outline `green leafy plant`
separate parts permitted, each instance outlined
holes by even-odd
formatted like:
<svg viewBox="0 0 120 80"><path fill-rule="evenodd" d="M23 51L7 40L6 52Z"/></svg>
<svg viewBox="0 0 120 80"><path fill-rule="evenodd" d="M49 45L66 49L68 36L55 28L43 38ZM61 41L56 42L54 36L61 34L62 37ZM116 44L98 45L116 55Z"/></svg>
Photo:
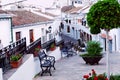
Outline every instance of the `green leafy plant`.
<svg viewBox="0 0 120 80"><path fill-rule="evenodd" d="M90 28L90 32L93 34L97 34L101 32L101 29L103 29L107 31L109 31L111 29L115 28L120 27L120 22L119 24L120 16L120 5L117 0L99 0L98 2L92 5L87 15L87 21L88 25Z"/></svg>
<svg viewBox="0 0 120 80"><path fill-rule="evenodd" d="M55 46L55 44L53 42L50 47L50 48L54 48Z"/></svg>
<svg viewBox="0 0 120 80"><path fill-rule="evenodd" d="M35 52L39 52L39 51L41 47L39 46L37 46L34 50Z"/></svg>
<svg viewBox="0 0 120 80"><path fill-rule="evenodd" d="M12 55L10 58L11 61L17 61L23 56L20 54L15 54L17 55Z"/></svg>
<svg viewBox="0 0 120 80"><path fill-rule="evenodd" d="M90 28L90 32L93 34L97 34L101 32L101 31L103 28L106 32L107 37L106 40L106 46L107 44L106 48L107 52L106 53L108 58L107 59L107 63L108 69L107 67L108 71L107 69L108 73L107 71L108 75L107 73L108 79L110 74L109 71L110 71L109 68L108 64L109 62L109 51L108 47L109 49L108 42L109 44L108 36L109 38L109 33L108 33L111 29L115 28L119 28L120 26L120 5L118 1L119 0L98 0L98 2L92 5L87 15L87 23Z"/></svg>
<svg viewBox="0 0 120 80"><path fill-rule="evenodd" d="M102 47L101 49L100 44L98 41L90 41L88 42L87 43L87 48L86 49L87 53L85 54L79 55L82 56L92 56L90 57L95 56L102 56L102 52L101 54L102 50Z"/></svg>
<svg viewBox="0 0 120 80"><path fill-rule="evenodd" d="M120 75L111 75L110 78L110 80L120 80Z"/></svg>
<svg viewBox="0 0 120 80"><path fill-rule="evenodd" d="M41 48L34 48L36 49L34 50L38 52L40 49Z"/></svg>
<svg viewBox="0 0 120 80"><path fill-rule="evenodd" d="M108 80L105 73L101 74L98 74L98 76L93 68L91 72L91 73L88 74L83 76L84 79L87 80Z"/></svg>

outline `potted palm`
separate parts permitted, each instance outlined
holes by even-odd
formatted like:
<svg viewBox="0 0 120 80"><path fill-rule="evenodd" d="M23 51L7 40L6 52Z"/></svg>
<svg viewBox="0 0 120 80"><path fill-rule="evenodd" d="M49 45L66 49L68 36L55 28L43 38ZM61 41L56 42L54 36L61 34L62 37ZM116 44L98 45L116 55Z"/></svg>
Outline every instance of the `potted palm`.
<svg viewBox="0 0 120 80"><path fill-rule="evenodd" d="M10 58L10 64L12 67L13 68L18 68L22 63L22 55L20 54L15 54L17 55L12 55Z"/></svg>
<svg viewBox="0 0 120 80"><path fill-rule="evenodd" d="M102 48L100 47L100 43L96 41L90 41L88 42L87 43L87 48L86 49L87 53L80 55L86 63L87 64L91 64L92 65L96 63L97 65L102 57L102 53L100 52L102 52Z"/></svg>

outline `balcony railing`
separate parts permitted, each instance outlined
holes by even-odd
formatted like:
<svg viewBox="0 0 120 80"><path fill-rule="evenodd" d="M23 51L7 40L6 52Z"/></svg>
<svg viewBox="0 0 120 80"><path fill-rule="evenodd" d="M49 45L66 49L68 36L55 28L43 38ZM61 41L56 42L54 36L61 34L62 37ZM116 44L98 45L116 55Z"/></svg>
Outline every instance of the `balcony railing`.
<svg viewBox="0 0 120 80"><path fill-rule="evenodd" d="M1 50L0 51L0 68L4 69L3 70L3 74L4 73L10 69L11 69L10 61L10 57L13 55L18 54L23 54L21 55L28 54L34 54L35 48L39 46L43 49L46 49L47 50L53 42L54 43L55 43L55 39L51 39L51 40L43 44L41 44L41 38L38 39L30 44L31 45L26 46L26 38L24 38L22 39L17 41L11 44L6 47L5 47Z"/></svg>
<svg viewBox="0 0 120 80"><path fill-rule="evenodd" d="M26 50L26 38L24 38L22 39L17 41L7 46L0 50L0 68L4 69L3 70L3 72L5 72L11 68L10 63L10 56L17 54L21 54L24 55Z"/></svg>
<svg viewBox="0 0 120 80"><path fill-rule="evenodd" d="M35 49L37 46L41 46L41 38L38 39L30 44L31 45L27 46L26 51L27 54L31 54L32 53L33 54Z"/></svg>

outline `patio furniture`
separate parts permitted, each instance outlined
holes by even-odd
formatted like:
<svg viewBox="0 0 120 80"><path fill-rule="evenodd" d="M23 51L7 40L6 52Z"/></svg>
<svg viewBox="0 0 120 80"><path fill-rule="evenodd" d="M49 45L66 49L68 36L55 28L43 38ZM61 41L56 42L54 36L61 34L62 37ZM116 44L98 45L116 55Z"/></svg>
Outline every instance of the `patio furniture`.
<svg viewBox="0 0 120 80"><path fill-rule="evenodd" d="M50 75L51 76L52 76L51 71L51 67L53 67L55 71L55 65L54 67L55 61L55 57L54 56L50 56L46 55L47 54L43 51L38 54L38 55L40 63L40 66L42 70L41 77L43 74L44 73L49 73Z"/></svg>
<svg viewBox="0 0 120 80"><path fill-rule="evenodd" d="M67 56L67 57L75 55L77 55L77 54L73 49L73 43L67 42L69 43L65 43L61 49L61 56L62 58L63 54Z"/></svg>

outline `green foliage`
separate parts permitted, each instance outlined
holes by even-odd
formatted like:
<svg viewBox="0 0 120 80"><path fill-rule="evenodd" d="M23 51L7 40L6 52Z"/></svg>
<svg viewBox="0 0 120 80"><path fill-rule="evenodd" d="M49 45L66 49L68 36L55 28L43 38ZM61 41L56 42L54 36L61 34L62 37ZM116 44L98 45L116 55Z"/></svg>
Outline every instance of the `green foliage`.
<svg viewBox="0 0 120 80"><path fill-rule="evenodd" d="M12 55L10 58L11 61L17 61L23 56L20 54L16 54L18 55Z"/></svg>
<svg viewBox="0 0 120 80"><path fill-rule="evenodd" d="M105 73L101 74L97 74L95 70L93 68L91 73L88 74L90 75L85 75L82 77L86 80L108 80Z"/></svg>
<svg viewBox="0 0 120 80"><path fill-rule="evenodd" d="M93 5L92 6L89 11L87 15L87 22L90 28L90 32L94 34L96 34L100 33L100 30L103 29L107 30L105 29L109 30L115 28L120 27L120 21L119 23L120 19L120 4L116 1L118 0L101 0L99 1Z"/></svg>
<svg viewBox="0 0 120 80"><path fill-rule="evenodd" d="M55 46L55 44L53 42L50 47L50 48L54 48Z"/></svg>
<svg viewBox="0 0 120 80"><path fill-rule="evenodd" d="M35 48L35 51L39 51L41 49L39 48Z"/></svg>
<svg viewBox="0 0 120 80"><path fill-rule="evenodd" d="M80 56L101 56L102 54L101 55L102 49L100 46L100 43L96 41L89 41L87 44L87 50L86 48L87 53Z"/></svg>
<svg viewBox="0 0 120 80"><path fill-rule="evenodd" d="M111 75L110 78L110 80L120 80L120 75Z"/></svg>

